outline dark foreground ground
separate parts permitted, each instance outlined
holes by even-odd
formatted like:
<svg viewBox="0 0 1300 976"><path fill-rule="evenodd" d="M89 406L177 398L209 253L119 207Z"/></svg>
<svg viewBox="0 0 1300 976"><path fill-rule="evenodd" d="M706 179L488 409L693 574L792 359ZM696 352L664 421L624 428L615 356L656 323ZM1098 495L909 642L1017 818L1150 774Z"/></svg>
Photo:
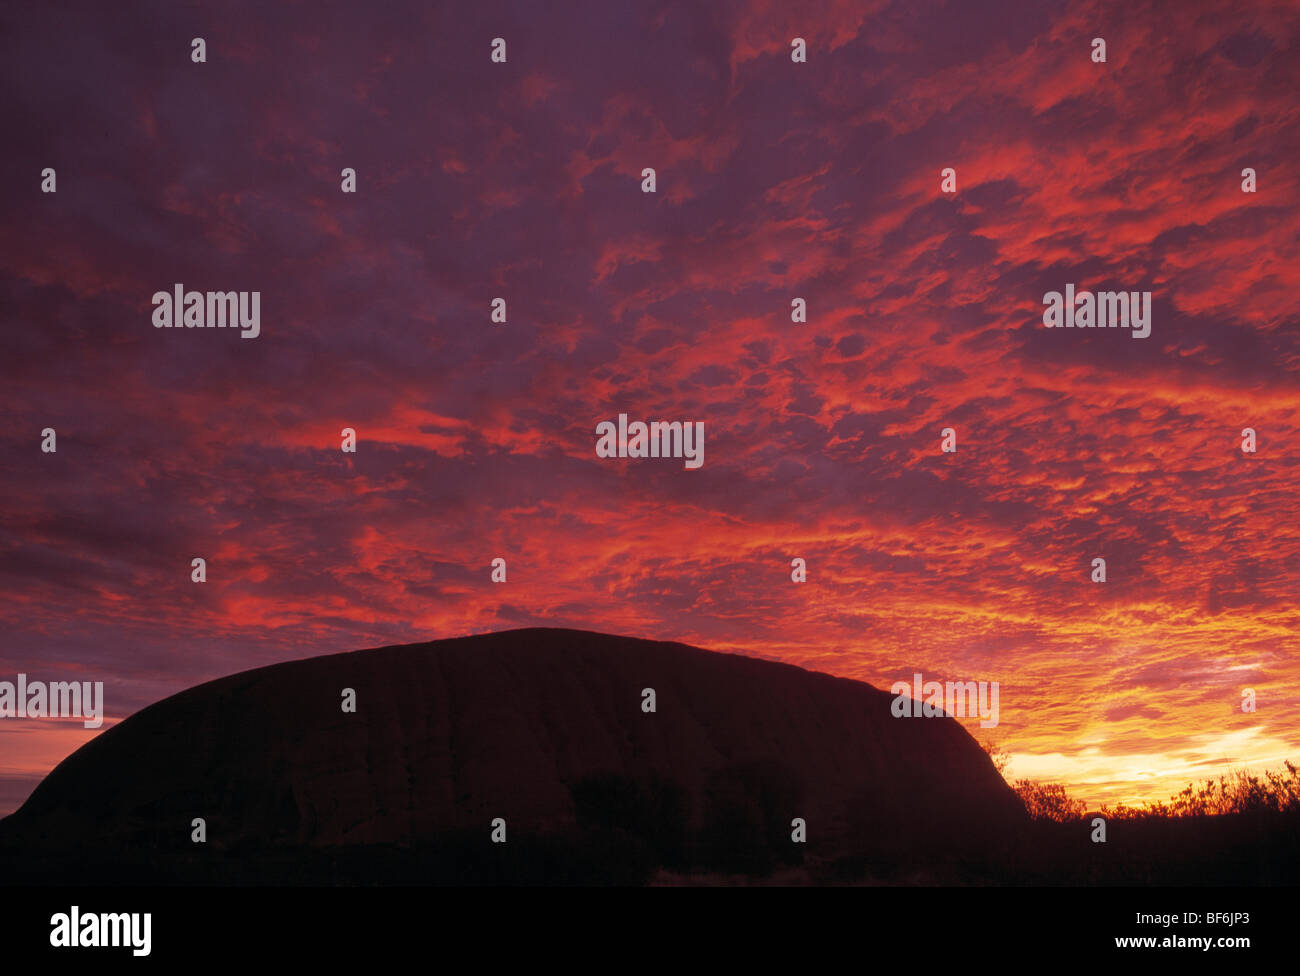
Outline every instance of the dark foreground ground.
<svg viewBox="0 0 1300 976"><path fill-rule="evenodd" d="M1252 886L1291 885L1300 880L1300 833L1294 818L1241 816L1157 821L1111 821L1106 843L1091 842L1092 823L1034 823L1010 836L987 837L982 845L934 843L901 851L879 844L837 854L804 852L778 823L763 837L761 823L732 823L733 840L666 834L648 840L615 822L629 813L626 807L579 831L545 837L511 837L506 844L492 844L486 831L449 834L435 842L412 845L362 845L327 848L245 846L237 850L188 849L144 851L0 849L0 885L538 885L753 884L1092 885Z"/></svg>

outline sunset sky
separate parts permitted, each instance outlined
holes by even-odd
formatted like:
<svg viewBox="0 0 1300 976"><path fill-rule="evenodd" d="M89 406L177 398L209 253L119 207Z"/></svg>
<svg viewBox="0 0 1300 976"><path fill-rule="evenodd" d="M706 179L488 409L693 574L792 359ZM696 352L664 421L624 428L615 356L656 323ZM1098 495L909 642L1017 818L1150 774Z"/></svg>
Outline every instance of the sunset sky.
<svg viewBox="0 0 1300 976"><path fill-rule="evenodd" d="M535 625L576 627L759 655L888 687L912 677L1000 682L1000 726L968 729L1012 753L1011 775L1060 781L1088 803L1163 799L1195 778L1300 759L1300 302L1300 9L1295 2L755 2L419 3L356 10L322 3L6 4L0 11L0 103L4 125L0 234L0 679L103 681L110 722L211 677L298 657ZM17 807L49 769L94 734L76 720L0 721L0 815ZM1042 295L1066 287L1152 291L1152 335L1044 328ZM153 329L151 295L181 282L189 289L261 291L261 332ZM595 426L618 417L705 423L705 461L597 459ZM940 430L956 428L958 453L940 454ZM340 192L341 168L356 168L358 193ZM792 298L808 300L808 323L790 322ZM190 582L194 556L208 560L208 583ZM340 452L341 428L357 429L357 453ZM507 559L508 583L490 582L492 558ZM808 583L790 582L792 558L807 559ZM791 38L807 39L808 63L791 62ZM57 429L57 454L40 452L42 428ZM508 301L508 323L488 321L496 296ZM1258 453L1241 453L1242 428L1258 431ZM957 193L940 193L942 168L957 170ZM489 61L492 38L507 40L507 63ZM657 193L641 193L642 168L657 169ZM1107 559L1108 583L1089 581L1096 556ZM1258 171L1258 193L1241 192L1244 167ZM57 170L57 193L40 192L43 168ZM190 61L193 37L206 39L207 63ZM1091 61L1091 38L1107 41L1107 63ZM1240 709L1243 688L1259 695L1254 715Z"/></svg>

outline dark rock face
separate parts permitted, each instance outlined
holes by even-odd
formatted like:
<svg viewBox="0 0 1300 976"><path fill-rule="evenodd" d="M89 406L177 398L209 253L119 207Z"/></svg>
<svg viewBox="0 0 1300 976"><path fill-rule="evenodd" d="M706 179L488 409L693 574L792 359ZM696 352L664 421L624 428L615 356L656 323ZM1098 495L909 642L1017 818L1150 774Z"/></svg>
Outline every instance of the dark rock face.
<svg viewBox="0 0 1300 976"><path fill-rule="evenodd" d="M209 849L428 843L453 833L489 836L493 817L507 820L509 840L604 826L629 832L676 829L711 843L745 844L750 836L788 841L793 817L807 821L808 852L907 848L931 837L959 840L1025 822L1024 810L972 737L953 719L901 719L890 716L891 695L864 684L790 666L678 645L561 629L524 630L339 654L262 668L207 683L148 707L87 744L53 770L21 809L0 825L0 844L134 850L189 849L191 819L206 819ZM356 689L357 713L341 711L342 689ZM645 687L656 692L657 712L641 711Z"/></svg>

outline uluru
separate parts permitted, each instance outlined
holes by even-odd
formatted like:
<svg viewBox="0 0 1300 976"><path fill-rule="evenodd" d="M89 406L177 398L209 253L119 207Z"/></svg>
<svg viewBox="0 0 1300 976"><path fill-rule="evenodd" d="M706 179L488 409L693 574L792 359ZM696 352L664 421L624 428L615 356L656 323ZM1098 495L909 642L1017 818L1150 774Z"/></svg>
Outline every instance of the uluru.
<svg viewBox="0 0 1300 976"><path fill-rule="evenodd" d="M904 870L911 864L962 863L1027 822L1024 808L977 743L954 718L900 719L890 714L891 695L866 684L765 660L668 643L565 629L533 628L316 657L247 671L200 685L145 708L89 742L54 769L19 810L0 824L0 849L20 874L24 863L87 865L100 860L143 880L181 882L643 882L662 872L767 873L782 865L844 861Z"/></svg>

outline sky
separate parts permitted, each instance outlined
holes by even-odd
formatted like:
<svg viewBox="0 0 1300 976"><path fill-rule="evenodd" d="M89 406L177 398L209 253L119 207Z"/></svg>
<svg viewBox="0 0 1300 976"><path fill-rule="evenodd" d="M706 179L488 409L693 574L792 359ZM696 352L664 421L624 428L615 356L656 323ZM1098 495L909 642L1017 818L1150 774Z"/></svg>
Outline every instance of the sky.
<svg viewBox="0 0 1300 976"><path fill-rule="evenodd" d="M1300 10L1294 2L828 2L420 3L302 3L0 4L0 418L0 679L104 681L108 726L150 703L216 676L318 654L531 626L576 627L745 653L888 686L911 677L1000 683L999 726L967 729L1011 753L1010 775L1057 781L1090 804L1163 799L1193 780L1300 759L1298 670L1300 289ZM17 807L46 772L95 733L76 720L0 719L0 815ZM1152 335L1044 327L1043 295L1066 286L1152 292ZM151 296L180 283L188 289L261 292L261 333L153 328ZM705 463L596 457L596 424L618 417L704 422ZM341 193L342 168L356 169L357 193ZM356 453L339 450L344 426L357 431ZM957 452L940 452L942 428L956 430ZM193 557L207 560L207 582L191 582ZM507 299L507 322L489 320L495 297ZM807 323L791 322L793 298L806 299ZM791 61L794 37L807 40L807 63ZM40 192L44 168L56 169L57 192ZM807 560L807 582L791 581L792 559ZM1257 452L1242 453L1243 428L1257 431ZM45 427L57 430L57 452L40 450Z"/></svg>

